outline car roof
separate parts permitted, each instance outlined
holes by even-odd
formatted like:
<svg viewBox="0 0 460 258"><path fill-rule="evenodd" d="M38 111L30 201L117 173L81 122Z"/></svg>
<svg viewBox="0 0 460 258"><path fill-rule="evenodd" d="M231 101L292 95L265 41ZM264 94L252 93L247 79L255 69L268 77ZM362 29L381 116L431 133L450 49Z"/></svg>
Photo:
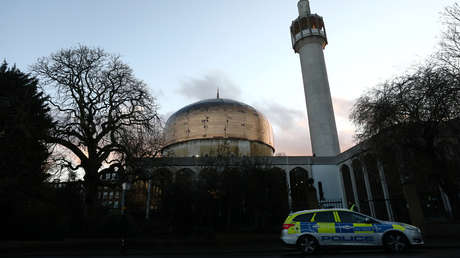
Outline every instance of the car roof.
<svg viewBox="0 0 460 258"><path fill-rule="evenodd" d="M306 213L318 212L329 211L345 211L349 212L352 210L341 208L328 208L326 209L318 209L304 210L298 211L291 213L290 214L290 215L294 215Z"/></svg>

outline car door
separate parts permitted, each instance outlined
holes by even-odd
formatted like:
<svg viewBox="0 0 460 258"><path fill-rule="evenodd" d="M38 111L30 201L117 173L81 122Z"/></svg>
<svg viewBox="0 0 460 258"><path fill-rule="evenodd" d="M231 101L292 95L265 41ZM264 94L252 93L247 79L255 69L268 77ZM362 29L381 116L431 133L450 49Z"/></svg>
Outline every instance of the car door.
<svg viewBox="0 0 460 258"><path fill-rule="evenodd" d="M338 233L340 236L340 244L347 245L377 245L377 239L374 226L375 221L368 217L358 213L346 211L336 211L337 229Z"/></svg>
<svg viewBox="0 0 460 258"><path fill-rule="evenodd" d="M312 219L312 221L317 223L313 226L316 227L318 239L319 239L320 245L333 245L337 242L333 239L336 235L336 230L335 219L333 211L322 211L320 212L316 212Z"/></svg>
<svg viewBox="0 0 460 258"><path fill-rule="evenodd" d="M316 233L316 228L312 227L316 224L312 222L312 219L314 215L314 213L304 213L306 214L302 214L298 215L292 220L294 225L295 225L294 232L302 234L309 233Z"/></svg>

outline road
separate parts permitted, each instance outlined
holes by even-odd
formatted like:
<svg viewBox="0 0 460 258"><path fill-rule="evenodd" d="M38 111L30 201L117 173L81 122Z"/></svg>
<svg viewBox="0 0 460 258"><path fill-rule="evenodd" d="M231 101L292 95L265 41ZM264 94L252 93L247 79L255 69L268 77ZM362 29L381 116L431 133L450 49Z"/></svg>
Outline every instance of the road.
<svg viewBox="0 0 460 258"><path fill-rule="evenodd" d="M294 250L285 250L274 253L256 252L246 253L238 251L234 253L230 250L225 253L217 253L207 254L204 250L202 253L178 254L155 254L146 252L142 252L133 250L125 256L121 256L112 252L108 252L104 254L102 250L93 256L83 252L84 253L77 253L61 256L60 255L32 254L13 255L12 257L20 257L24 255L28 257L46 258L44 257L60 258L93 257L91 258L126 257L153 257L151 258L162 257L178 258L185 257L202 257L209 258L213 257L226 258L240 258L265 257L302 258L304 257ZM460 257L460 247L458 248L434 249L423 249L411 250L405 253L396 255L392 254L387 254L380 250L326 250L322 251L317 254L309 257L319 257L323 258L328 257L395 257Z"/></svg>

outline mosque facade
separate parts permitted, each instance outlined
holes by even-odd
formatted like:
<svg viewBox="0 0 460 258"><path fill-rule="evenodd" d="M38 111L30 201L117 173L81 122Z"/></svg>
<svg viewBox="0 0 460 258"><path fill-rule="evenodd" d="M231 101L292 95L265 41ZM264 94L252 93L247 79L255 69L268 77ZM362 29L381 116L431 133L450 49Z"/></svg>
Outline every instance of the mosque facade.
<svg viewBox="0 0 460 258"><path fill-rule="evenodd" d="M357 162L348 152L340 154L340 150L323 51L328 42L323 17L311 13L308 0L299 0L298 5L299 17L292 22L290 30L293 50L299 54L303 79L313 156L274 156L274 137L270 123L261 112L246 104L234 100L218 98L203 100L184 107L173 114L168 120L164 129L166 142L162 152L162 157L150 160L147 165L153 174L158 169L166 169L174 174L186 170L196 175L205 167L209 167L212 160L215 167L230 165L236 167L248 160L283 170L288 192L289 211L295 210L295 201L291 195L293 173L301 173L312 180L319 206L327 207L349 207L354 202L359 209L367 210L370 215L377 215L372 200L372 190L367 175L363 174L365 193L362 197L357 183L352 183L356 178L350 169L347 174L352 178L344 178L342 171L352 162ZM385 218L393 219L391 205L386 203ZM384 179L380 185L381 192L388 193ZM368 205L359 205L365 201ZM383 199L390 199L386 194Z"/></svg>
<svg viewBox="0 0 460 258"><path fill-rule="evenodd" d="M203 100L186 106L169 117L164 130L166 143L162 151L162 157L146 161L146 166L153 175L157 170L169 171L172 175L187 171L196 176L205 168L238 167L248 163L257 164L282 171L284 180L281 184L285 184L287 189L289 211L316 207L299 206L292 193L299 183L293 181L299 173L305 176L300 187L314 187L315 191L308 191L314 195L319 207L338 207L349 208L353 206L359 211L381 219L417 222L417 217L407 208L412 204L409 200L400 180L400 175L394 173L394 169L378 160L364 143L341 153L337 133L325 61L323 51L328 43L324 19L316 14L312 14L308 0L300 0L298 4L299 16L292 23L290 30L293 50L299 55L302 72L313 156L273 156L275 137L268 119L253 107L235 100L219 98ZM448 204L444 201L444 210L448 212Z"/></svg>

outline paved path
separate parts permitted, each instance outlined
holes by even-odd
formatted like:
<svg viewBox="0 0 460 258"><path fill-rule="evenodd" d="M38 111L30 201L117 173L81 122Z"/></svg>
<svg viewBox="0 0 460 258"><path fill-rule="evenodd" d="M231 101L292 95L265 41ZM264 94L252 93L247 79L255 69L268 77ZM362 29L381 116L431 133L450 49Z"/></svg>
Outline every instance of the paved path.
<svg viewBox="0 0 460 258"><path fill-rule="evenodd" d="M422 257L420 258L429 257L460 257L460 248L451 248L449 249L428 249L412 250L404 254L396 255L387 254L379 250L369 250L361 251L353 250L345 251L331 250L320 252L319 254L309 257L342 257L346 258L361 257ZM121 257L150 257L154 258L161 257L176 258L189 257L187 258L196 257L201 257L210 258L214 257L223 258L254 258L267 257L294 258L298 257L301 258L306 257L294 252L285 251L285 252L277 254L269 253L259 253L247 254L243 253L231 254L205 254L183 255L163 255L159 254L155 255L129 255L124 256L114 255L83 256L78 255L64 256L49 256L45 255L29 256L27 257L46 258L44 257L61 258L92 257L96 258Z"/></svg>
<svg viewBox="0 0 460 258"><path fill-rule="evenodd" d="M284 247L276 235L227 235L218 237L216 240L208 240L190 239L186 240L144 239L128 239L128 254L142 256L190 256L231 256L236 255L290 257L298 257L297 251ZM20 242L0 242L0 256L13 256L36 255L41 256L52 255L56 257L60 255L71 255L75 257L82 256L115 256L120 255L120 239L69 239L64 241L54 241L42 242L38 241ZM421 249L412 250L402 257L436 257L436 254L448 254L444 257L460 257L460 239L456 238L434 238L432 239L426 239L426 245ZM362 256L371 255L375 257L384 257L388 256L379 249L359 251L353 250L345 251L331 250L321 255L334 256Z"/></svg>

